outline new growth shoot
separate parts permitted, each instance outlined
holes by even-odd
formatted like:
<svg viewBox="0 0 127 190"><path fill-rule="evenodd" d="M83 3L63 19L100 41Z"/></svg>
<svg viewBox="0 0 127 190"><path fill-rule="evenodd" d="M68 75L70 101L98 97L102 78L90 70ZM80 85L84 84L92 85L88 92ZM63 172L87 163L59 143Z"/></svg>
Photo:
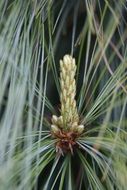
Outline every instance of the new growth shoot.
<svg viewBox="0 0 127 190"><path fill-rule="evenodd" d="M61 90L60 99L61 105L60 114L62 114L58 117L55 115L52 116L52 121L51 128L53 136L57 138L58 140L57 144L56 145L56 151L60 153L61 154L65 153L69 151L73 154L73 146L76 145L76 138L80 136L83 132L84 128L84 125L80 124L80 121L76 105L75 94L76 96L76 80L75 82L76 66L75 60L72 56L68 55L63 56L63 60L60 60L60 84Z"/></svg>

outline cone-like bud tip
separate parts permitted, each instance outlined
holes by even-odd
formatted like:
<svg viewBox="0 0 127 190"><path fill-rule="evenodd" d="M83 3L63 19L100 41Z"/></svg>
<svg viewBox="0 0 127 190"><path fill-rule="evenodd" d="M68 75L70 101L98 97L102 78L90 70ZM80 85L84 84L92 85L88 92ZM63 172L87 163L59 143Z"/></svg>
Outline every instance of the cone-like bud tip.
<svg viewBox="0 0 127 190"><path fill-rule="evenodd" d="M57 123L58 119L59 118L55 115L53 115L52 118L52 123L55 124Z"/></svg>
<svg viewBox="0 0 127 190"><path fill-rule="evenodd" d="M77 131L80 135L82 133L84 129L84 125L78 125L77 130Z"/></svg>
<svg viewBox="0 0 127 190"><path fill-rule="evenodd" d="M61 130L55 125L51 125L51 130L52 128L53 133L55 133L55 134L59 132Z"/></svg>

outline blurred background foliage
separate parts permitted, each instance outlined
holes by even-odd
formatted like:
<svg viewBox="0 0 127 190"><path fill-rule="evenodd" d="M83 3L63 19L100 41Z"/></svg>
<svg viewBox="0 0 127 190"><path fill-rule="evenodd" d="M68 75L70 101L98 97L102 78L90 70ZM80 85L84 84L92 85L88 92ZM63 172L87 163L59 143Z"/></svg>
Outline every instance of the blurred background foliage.
<svg viewBox="0 0 127 190"><path fill-rule="evenodd" d="M125 0L64 0L55 1L51 0L1 0L0 3L0 190L28 189L42 189L46 190L51 189L81 189L96 190L111 189L126 190L127 184L127 148L126 144L127 140L127 38L127 4ZM63 157L56 154L55 147L56 139L51 138L50 127L52 114L59 115L60 103L59 97L60 93L59 76L59 61L66 54L70 54L76 58L77 68L76 80L77 86L77 92L76 96L78 111L80 115L81 122L85 125L85 132L77 141L79 147L73 156L68 154Z"/></svg>

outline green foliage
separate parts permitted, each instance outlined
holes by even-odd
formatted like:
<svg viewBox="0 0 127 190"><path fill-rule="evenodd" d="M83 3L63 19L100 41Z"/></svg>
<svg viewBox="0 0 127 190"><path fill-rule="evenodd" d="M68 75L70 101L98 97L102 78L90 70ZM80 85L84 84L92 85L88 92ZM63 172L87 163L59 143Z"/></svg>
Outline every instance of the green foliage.
<svg viewBox="0 0 127 190"><path fill-rule="evenodd" d="M127 184L127 113L127 64L126 35L127 31L126 22L126 7L127 5L125 0L115 1L101 0L71 1L35 0L22 1L20 0L1 0L0 3L0 190L30 190L34 189L55 190L53 189L66 190L88 190L122 190L126 190ZM59 74L59 61L66 53L70 54L76 58L77 68L76 82L77 84L77 107L81 122L84 127L84 132L80 137L76 139L76 145L73 155L69 152L63 156L56 153L56 144L59 140L53 137L51 133L51 115L59 115L59 97L60 93Z"/></svg>

